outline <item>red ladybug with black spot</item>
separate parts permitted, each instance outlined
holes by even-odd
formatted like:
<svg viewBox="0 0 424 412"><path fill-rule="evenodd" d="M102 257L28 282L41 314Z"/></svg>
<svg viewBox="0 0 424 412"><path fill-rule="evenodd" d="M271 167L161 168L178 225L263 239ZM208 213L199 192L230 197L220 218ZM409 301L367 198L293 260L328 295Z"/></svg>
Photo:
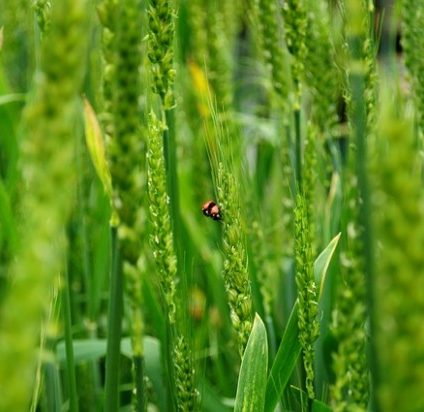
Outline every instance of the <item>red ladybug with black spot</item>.
<svg viewBox="0 0 424 412"><path fill-rule="evenodd" d="M202 211L204 215L213 219L214 220L218 221L222 219L221 213L219 207L214 201L210 200L208 200L208 201L204 203L202 207Z"/></svg>

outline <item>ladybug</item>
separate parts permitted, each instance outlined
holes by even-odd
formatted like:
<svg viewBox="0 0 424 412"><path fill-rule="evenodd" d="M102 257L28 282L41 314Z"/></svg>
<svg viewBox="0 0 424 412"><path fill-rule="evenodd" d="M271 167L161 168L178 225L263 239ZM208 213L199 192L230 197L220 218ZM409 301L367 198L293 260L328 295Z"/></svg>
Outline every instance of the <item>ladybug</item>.
<svg viewBox="0 0 424 412"><path fill-rule="evenodd" d="M219 207L214 201L210 200L206 202L205 202L202 207L202 211L205 216L210 217L214 220L221 220L221 216Z"/></svg>

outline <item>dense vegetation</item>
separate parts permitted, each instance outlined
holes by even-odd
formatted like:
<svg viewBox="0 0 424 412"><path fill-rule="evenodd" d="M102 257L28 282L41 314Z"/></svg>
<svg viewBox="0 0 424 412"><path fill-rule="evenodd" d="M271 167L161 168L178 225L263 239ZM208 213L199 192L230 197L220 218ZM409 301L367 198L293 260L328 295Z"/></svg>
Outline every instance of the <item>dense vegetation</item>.
<svg viewBox="0 0 424 412"><path fill-rule="evenodd" d="M424 213L423 166L424 100L424 1L418 0L379 1L365 0L39 0L0 2L0 411L240 411L389 411L418 412L424 410Z"/></svg>

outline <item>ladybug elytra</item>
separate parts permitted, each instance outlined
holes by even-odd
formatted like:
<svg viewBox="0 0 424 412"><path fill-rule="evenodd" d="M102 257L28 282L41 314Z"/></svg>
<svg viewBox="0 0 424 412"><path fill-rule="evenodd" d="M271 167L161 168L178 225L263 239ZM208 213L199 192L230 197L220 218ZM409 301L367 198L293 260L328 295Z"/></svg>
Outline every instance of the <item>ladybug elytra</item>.
<svg viewBox="0 0 424 412"><path fill-rule="evenodd" d="M219 207L214 201L210 200L206 202L205 202L202 207L202 211L204 215L213 219L214 220L221 220L221 216Z"/></svg>

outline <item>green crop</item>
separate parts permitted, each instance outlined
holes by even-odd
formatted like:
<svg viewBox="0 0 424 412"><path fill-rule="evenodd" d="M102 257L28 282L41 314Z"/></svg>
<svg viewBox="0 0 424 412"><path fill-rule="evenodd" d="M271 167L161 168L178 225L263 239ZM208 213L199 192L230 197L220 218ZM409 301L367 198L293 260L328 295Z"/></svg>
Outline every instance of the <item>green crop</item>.
<svg viewBox="0 0 424 412"><path fill-rule="evenodd" d="M424 110L424 8L422 0L375 1L371 0L64 0L0 1L0 411L183 411L416 412L424 410L424 253L423 116ZM204 212L204 204L213 205L213 215Z"/></svg>

